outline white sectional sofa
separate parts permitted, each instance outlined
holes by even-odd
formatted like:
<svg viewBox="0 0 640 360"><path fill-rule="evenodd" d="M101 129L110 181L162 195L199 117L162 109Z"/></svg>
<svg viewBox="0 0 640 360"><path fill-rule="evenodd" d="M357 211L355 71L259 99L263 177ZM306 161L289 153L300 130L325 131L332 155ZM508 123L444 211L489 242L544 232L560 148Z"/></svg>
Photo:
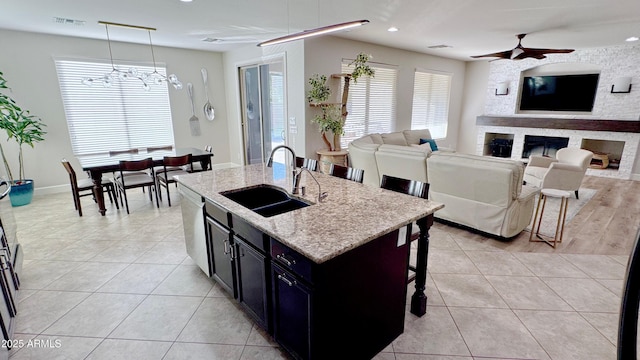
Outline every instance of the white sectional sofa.
<svg viewBox="0 0 640 360"><path fill-rule="evenodd" d="M523 177L524 165L518 161L492 157L462 154L435 154L428 159L430 191L429 198L445 204L445 208L438 211L434 217L463 225L487 233L505 238L514 237L527 227L532 218L534 206L535 194L540 190L532 186L523 185Z"/></svg>
<svg viewBox="0 0 640 360"><path fill-rule="evenodd" d="M455 153L447 149L432 152L428 146L417 146L421 138L431 138L429 130L408 130L387 134L372 134L356 140L349 144L350 166L364 170L364 183L379 186L383 174L430 183L429 199L445 204L444 208L435 213L435 217L502 238L510 238L517 235L529 225L533 214L535 195L539 190L532 186L523 185L524 166L522 162L508 159Z"/></svg>
<svg viewBox="0 0 640 360"><path fill-rule="evenodd" d="M426 159L432 154L429 144L419 145L420 139L432 139L429 130L409 130L384 134L371 134L355 140L349 144L349 166L364 170L364 178L363 183L376 186L380 185L381 178L383 174L424 182L428 182Z"/></svg>

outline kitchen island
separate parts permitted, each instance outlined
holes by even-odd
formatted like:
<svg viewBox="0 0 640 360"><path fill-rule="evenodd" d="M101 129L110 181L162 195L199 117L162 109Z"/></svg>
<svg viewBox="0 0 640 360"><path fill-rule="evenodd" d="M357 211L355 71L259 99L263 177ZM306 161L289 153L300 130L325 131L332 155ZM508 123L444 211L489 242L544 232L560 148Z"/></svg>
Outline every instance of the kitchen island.
<svg viewBox="0 0 640 360"><path fill-rule="evenodd" d="M208 269L211 274L276 341L297 358L316 359L344 357L369 359L386 347L403 331L406 306L408 266L411 224L416 221L420 227L416 288L411 301L411 312L421 317L426 310L425 284L428 229L432 222L434 212L444 206L438 203L318 173L313 174L322 188L321 190L309 173L303 173L301 184L307 189L304 195L291 196L311 205L295 210L266 217L239 204L225 195L239 189L262 187L279 187L291 193L292 174L281 166L273 168L259 164L204 172L177 177L180 186L199 194L205 202L206 253L209 259ZM320 192L327 192L328 196L322 201L318 201Z"/></svg>

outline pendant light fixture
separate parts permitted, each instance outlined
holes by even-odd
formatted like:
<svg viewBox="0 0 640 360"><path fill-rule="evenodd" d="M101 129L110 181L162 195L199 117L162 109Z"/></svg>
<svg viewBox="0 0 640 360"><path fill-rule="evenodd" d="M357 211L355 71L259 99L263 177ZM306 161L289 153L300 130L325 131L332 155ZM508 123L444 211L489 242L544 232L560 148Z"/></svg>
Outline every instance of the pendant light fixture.
<svg viewBox="0 0 640 360"><path fill-rule="evenodd" d="M364 25L369 23L369 20L358 20L354 21L336 24L317 28L283 36L259 43L257 46L261 47L284 43L311 37L323 35L339 31L357 27Z"/></svg>
<svg viewBox="0 0 640 360"><path fill-rule="evenodd" d="M115 23L103 21L97 23L105 25L112 71L99 78L86 77L82 79L82 83L88 86L95 84L100 84L104 87L111 87L115 79L125 81L131 79L135 79L141 81L142 87L145 91L150 91L152 84L160 85L164 82L171 84L177 89L182 89L182 84L178 79L176 75L172 74L167 77L157 71L154 51L151 36L151 32L157 29L148 27ZM117 26L135 29L146 30L148 33L153 65L153 72L143 72L134 67L131 67L125 70L119 68L114 65L109 32L109 26Z"/></svg>

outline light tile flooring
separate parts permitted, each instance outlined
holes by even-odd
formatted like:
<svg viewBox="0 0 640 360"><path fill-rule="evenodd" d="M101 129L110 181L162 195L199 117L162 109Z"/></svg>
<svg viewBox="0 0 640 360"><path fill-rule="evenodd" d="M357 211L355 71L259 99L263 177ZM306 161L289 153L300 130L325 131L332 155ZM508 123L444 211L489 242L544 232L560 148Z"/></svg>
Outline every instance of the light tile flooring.
<svg viewBox="0 0 640 360"><path fill-rule="evenodd" d="M90 198L83 198L85 216L78 218L69 193L36 197L31 205L14 209L25 256L15 338L27 341L31 339L50 340L45 347L25 347L11 351L12 359L282 359L289 358L243 312L220 288L197 268L185 252L179 200L175 192L171 209L165 203L158 209L141 193L132 192L131 215L110 205L106 216L101 218ZM416 317L407 311L404 332L375 359L419 360L508 359L600 360L615 359L618 313L627 257L622 255L588 255L512 252L503 251L498 242L482 240L436 222L432 229L427 288L428 307L426 316Z"/></svg>

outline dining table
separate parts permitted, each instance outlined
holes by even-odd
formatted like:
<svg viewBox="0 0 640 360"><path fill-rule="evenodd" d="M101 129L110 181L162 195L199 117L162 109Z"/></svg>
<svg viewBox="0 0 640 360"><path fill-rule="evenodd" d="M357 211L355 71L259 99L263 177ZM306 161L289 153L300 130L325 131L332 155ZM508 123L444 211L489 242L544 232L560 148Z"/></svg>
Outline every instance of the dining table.
<svg viewBox="0 0 640 360"><path fill-rule="evenodd" d="M187 147L180 148L157 150L152 151L140 150L136 153L131 152L114 154L105 153L77 156L83 171L88 172L94 184L94 189L95 199L98 205L100 214L104 216L106 211L104 196L102 189L102 184L103 174L107 173L111 173L119 170L120 161L125 160L132 161L152 158L155 166L162 166L164 156L181 156L191 154L193 162L200 162L202 169L206 169L210 168L211 160L213 153L201 149Z"/></svg>

